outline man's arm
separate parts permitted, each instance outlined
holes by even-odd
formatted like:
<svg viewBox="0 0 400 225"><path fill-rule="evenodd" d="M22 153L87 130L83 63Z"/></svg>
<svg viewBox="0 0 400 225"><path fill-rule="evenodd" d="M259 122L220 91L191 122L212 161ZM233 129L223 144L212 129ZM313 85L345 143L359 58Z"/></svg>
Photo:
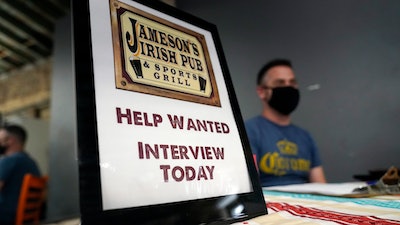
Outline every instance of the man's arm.
<svg viewBox="0 0 400 225"><path fill-rule="evenodd" d="M1 191L4 184L4 183L1 179L0 181L0 191Z"/></svg>
<svg viewBox="0 0 400 225"><path fill-rule="evenodd" d="M326 183L326 180L322 166L319 166L312 168L310 172L309 179L312 184L314 182L319 183Z"/></svg>

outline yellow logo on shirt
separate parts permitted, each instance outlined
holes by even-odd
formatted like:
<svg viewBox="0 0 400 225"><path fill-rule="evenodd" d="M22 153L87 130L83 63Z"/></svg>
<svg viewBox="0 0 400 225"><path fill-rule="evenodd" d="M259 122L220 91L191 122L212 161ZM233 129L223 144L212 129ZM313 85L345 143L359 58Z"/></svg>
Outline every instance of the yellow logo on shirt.
<svg viewBox="0 0 400 225"><path fill-rule="evenodd" d="M277 145L281 153L285 155L297 155L298 153L298 149L296 144L285 139L278 142Z"/></svg>
<svg viewBox="0 0 400 225"><path fill-rule="evenodd" d="M262 156L259 163L259 167L262 172L278 176L283 176L289 171L297 171L306 172L310 170L310 164L311 166L310 160L305 159L301 158L292 157L298 155L298 148L296 144L292 142L286 140L282 140L277 143L278 148L280 152L269 152ZM285 155L293 156L291 157L285 157Z"/></svg>

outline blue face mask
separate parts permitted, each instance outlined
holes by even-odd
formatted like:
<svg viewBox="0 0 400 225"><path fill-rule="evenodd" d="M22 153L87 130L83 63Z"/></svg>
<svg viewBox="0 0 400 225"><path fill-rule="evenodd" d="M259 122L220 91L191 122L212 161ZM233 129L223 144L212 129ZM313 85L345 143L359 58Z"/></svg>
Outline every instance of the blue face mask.
<svg viewBox="0 0 400 225"><path fill-rule="evenodd" d="M272 88L272 95L269 101L268 100L268 105L280 113L284 115L288 115L295 110L300 100L300 95L299 90L293 87L287 86L289 87L280 87Z"/></svg>

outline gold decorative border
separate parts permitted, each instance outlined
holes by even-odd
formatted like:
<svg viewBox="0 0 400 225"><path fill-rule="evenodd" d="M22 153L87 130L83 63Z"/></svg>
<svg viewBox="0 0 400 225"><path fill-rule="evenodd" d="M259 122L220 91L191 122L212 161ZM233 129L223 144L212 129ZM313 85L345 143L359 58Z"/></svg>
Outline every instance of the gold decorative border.
<svg viewBox="0 0 400 225"><path fill-rule="evenodd" d="M126 90L149 94L192 102L220 107L221 105L216 82L210 59L208 48L204 36L198 33L146 12L116 0L110 0L110 9L111 17L112 35L114 54L115 76L116 88ZM135 82L129 79L129 74L125 71L124 50L122 43L122 40L118 10L122 10L121 9L151 20L164 26L166 26L194 37L201 43L201 47L203 52L206 66L204 66L207 70L210 81L211 88L211 92L210 96L200 96L195 94L187 93L166 88L161 86L151 85Z"/></svg>

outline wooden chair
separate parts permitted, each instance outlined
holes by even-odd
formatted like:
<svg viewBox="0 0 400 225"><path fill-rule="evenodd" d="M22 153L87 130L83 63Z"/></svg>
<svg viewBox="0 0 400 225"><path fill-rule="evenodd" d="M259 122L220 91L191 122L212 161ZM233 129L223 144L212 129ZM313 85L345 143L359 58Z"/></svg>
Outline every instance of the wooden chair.
<svg viewBox="0 0 400 225"><path fill-rule="evenodd" d="M23 182L21 188L18 205L16 216L16 221L15 225L34 224L39 224L40 217L43 204L45 202L47 185L48 178L47 176L39 177L34 176L31 174L25 174Z"/></svg>

